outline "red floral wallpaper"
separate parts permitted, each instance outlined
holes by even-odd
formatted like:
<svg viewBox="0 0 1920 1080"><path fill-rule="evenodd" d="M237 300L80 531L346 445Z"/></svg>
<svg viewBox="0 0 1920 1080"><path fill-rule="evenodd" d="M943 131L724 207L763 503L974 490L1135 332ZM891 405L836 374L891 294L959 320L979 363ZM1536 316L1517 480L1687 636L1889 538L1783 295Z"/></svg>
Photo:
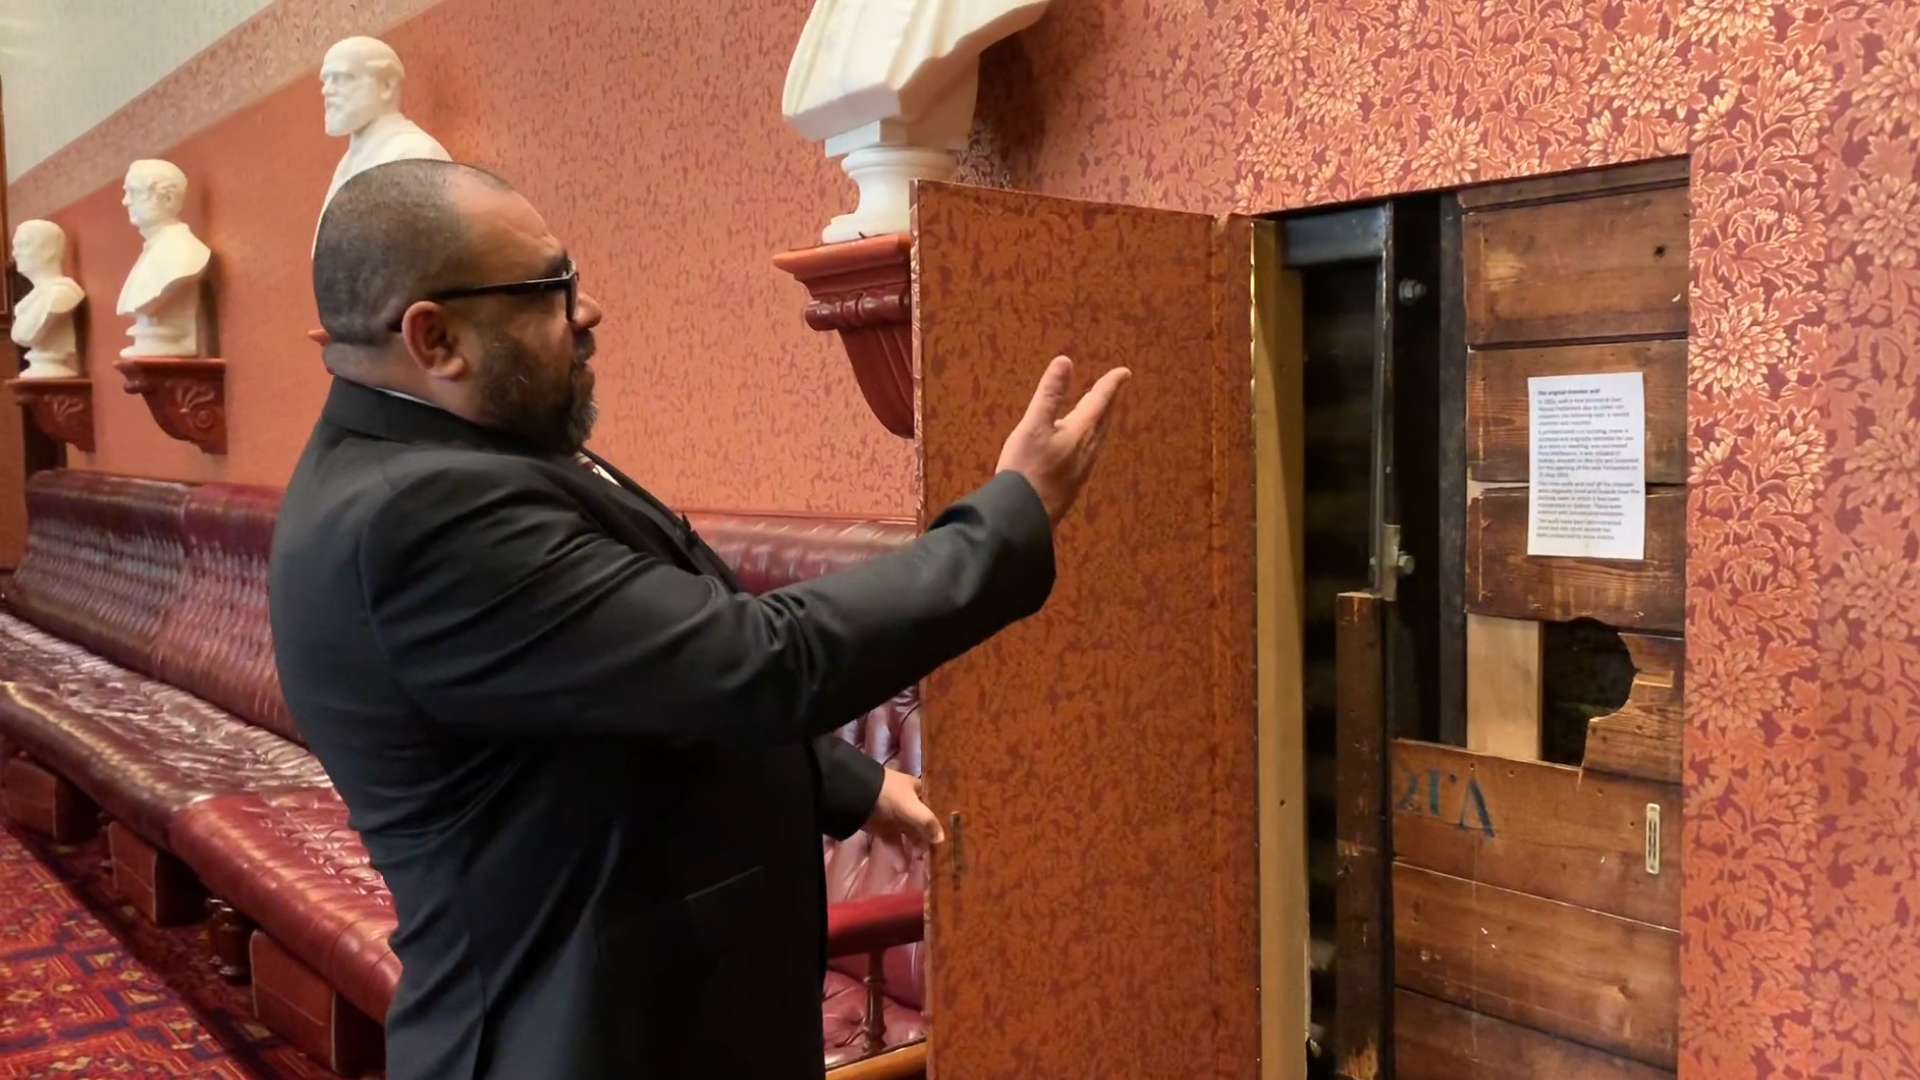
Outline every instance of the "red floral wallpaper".
<svg viewBox="0 0 1920 1080"><path fill-rule="evenodd" d="M1236 203L1261 210L1687 152L1693 157L1690 414L1694 463L1690 516L1682 1078L1920 1076L1920 575L1920 154L1920 6L1910 2L1774 4L1742 0L1427 2L1420 0L1299 1L1233 12L1223 33L1236 59Z"/></svg>
<svg viewBox="0 0 1920 1080"><path fill-rule="evenodd" d="M1685 153L1693 159L1689 700L1682 1075L1689 1078L1920 1077L1920 528L1920 9L1909 0L1062 0L1032 30L990 51L967 179L1051 194L1207 211L1266 211ZM774 118L780 79L809 0L641 6L600 0L445 0L389 34L423 72L416 108L455 145L509 169L600 266L595 287L625 315L602 351L634 360L609 386L608 440L671 497L710 503L894 513L915 504L910 450L870 425L836 349L799 325L802 291L766 263L773 251L802 243L852 189ZM299 340L308 299L226 307L226 339L288 339L232 384L243 433L234 470L266 478L285 469L318 390ZM305 75L299 85L234 114L219 94L167 89L169 110L202 109L187 154L301 173L284 190L317 192L337 148L317 134L317 99ZM265 285L304 242L303 225L271 225L257 196L222 197L223 173L195 174L231 277ZM75 163L56 160L17 184L42 213L86 196L57 183ZM179 137L130 132L95 177ZM230 59L280 46L250 39L205 55ZM87 213L120 230L110 188ZM242 398L280 402L285 434ZM207 87L228 75L212 59L196 68ZM137 470L146 459L131 451L108 464Z"/></svg>

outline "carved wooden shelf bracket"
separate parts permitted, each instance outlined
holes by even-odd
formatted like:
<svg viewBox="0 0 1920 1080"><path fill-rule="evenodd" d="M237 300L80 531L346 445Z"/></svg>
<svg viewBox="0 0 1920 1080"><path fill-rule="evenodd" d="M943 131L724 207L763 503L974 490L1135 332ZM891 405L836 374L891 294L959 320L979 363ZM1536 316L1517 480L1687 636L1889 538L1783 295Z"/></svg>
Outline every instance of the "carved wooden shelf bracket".
<svg viewBox="0 0 1920 1080"><path fill-rule="evenodd" d="M205 453L226 454L226 433L223 359L169 358L123 358L114 364L124 374L126 392L143 395L158 426L169 436L198 445Z"/></svg>
<svg viewBox="0 0 1920 1080"><path fill-rule="evenodd" d="M781 253L773 259L776 267L796 277L808 290L813 300L804 313L807 324L817 331L838 331L856 379L873 414L891 434L904 438L914 438L914 389L912 365L911 262L913 239L910 234L894 234Z"/></svg>
<svg viewBox="0 0 1920 1080"><path fill-rule="evenodd" d="M16 378L6 381L18 405L30 410L35 422L47 436L88 453L95 450L92 405L92 382L87 377L69 378Z"/></svg>

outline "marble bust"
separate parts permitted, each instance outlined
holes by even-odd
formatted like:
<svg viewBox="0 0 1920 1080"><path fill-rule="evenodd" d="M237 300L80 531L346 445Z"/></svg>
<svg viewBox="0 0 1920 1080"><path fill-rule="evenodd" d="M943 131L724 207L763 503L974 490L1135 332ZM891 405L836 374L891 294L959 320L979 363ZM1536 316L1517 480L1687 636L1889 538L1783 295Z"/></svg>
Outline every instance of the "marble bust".
<svg viewBox="0 0 1920 1080"><path fill-rule="evenodd" d="M783 95L783 114L790 125L804 137L823 144L827 158L841 158L842 168L860 189L857 209L834 218L822 235L827 243L910 230L910 188L913 180L950 178L968 141L977 94L980 54L994 43L1028 28L1044 14L1050 0L816 0L792 58Z"/></svg>
<svg viewBox="0 0 1920 1080"><path fill-rule="evenodd" d="M123 357L193 357L198 355L199 283L210 262L210 250L180 218L187 190L187 178L178 167L166 161L150 159L133 162L126 175L123 204L146 242L123 286L115 311L135 319L129 333L134 343L121 351Z"/></svg>
<svg viewBox="0 0 1920 1080"><path fill-rule="evenodd" d="M444 146L399 111L405 71L395 51L379 39L361 36L344 39L331 47L324 57L320 75L325 113L325 132L332 137L349 137L348 149L337 166L322 207L322 214L340 187L355 174L377 165L404 159L451 159Z"/></svg>
<svg viewBox="0 0 1920 1080"><path fill-rule="evenodd" d="M64 273L65 232L53 222L42 220L22 221L14 233L12 253L18 271L29 281L31 288L15 307L11 339L24 349L28 366L19 376L23 378L71 378L79 376L74 320L76 310L85 295L78 283Z"/></svg>

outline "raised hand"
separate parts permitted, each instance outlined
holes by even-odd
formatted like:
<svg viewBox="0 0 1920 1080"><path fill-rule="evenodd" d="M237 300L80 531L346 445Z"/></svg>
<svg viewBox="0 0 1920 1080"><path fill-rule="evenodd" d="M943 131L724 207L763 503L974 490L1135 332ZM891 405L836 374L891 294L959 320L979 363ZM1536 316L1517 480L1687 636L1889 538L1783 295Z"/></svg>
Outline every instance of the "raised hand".
<svg viewBox="0 0 1920 1080"><path fill-rule="evenodd" d="M1092 472L1119 390L1131 376L1124 366L1107 371L1063 417L1072 378L1072 360L1062 355L1051 360L1021 421L1004 444L996 471L1019 471L1038 493L1051 521L1056 525L1066 516Z"/></svg>

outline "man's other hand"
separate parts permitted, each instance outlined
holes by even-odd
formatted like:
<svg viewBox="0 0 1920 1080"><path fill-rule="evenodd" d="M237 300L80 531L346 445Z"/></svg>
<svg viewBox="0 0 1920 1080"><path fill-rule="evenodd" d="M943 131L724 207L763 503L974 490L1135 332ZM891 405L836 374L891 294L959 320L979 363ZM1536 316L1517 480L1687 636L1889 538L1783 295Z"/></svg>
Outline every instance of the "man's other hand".
<svg viewBox="0 0 1920 1080"><path fill-rule="evenodd" d="M864 827L865 831L881 837L905 837L929 846L944 841L944 832L936 816L923 802L924 788L922 782L909 774L892 769L885 769L882 787L873 810Z"/></svg>
<svg viewBox="0 0 1920 1080"><path fill-rule="evenodd" d="M1072 360L1062 355L1051 360L1021 421L1004 444L996 471L1017 471L1026 478L1038 494L1052 523L1058 525L1076 500L1095 463L1117 393L1131 375L1126 367L1108 370L1063 417L1072 377Z"/></svg>

